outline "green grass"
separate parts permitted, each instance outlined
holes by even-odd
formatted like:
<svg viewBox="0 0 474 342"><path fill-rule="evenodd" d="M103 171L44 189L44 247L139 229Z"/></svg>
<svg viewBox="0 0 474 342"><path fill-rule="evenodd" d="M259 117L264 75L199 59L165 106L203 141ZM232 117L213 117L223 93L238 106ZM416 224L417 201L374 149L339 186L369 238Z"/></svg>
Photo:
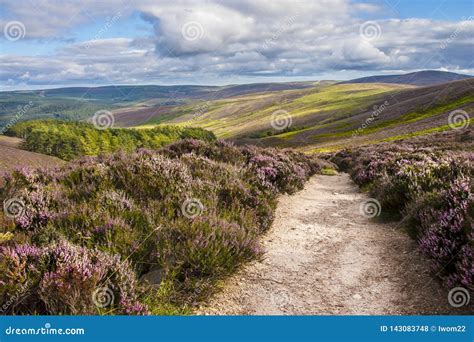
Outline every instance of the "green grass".
<svg viewBox="0 0 474 342"><path fill-rule="evenodd" d="M344 146L340 145L336 145L338 146L323 147L319 148L315 148L308 151L305 153L312 154L318 154L334 152L340 150L344 148Z"/></svg>
<svg viewBox="0 0 474 342"><path fill-rule="evenodd" d="M457 126L452 126L448 124L428 129L418 131L404 134L390 137L383 139L377 142L392 141L399 140L414 137L432 133L440 132L449 130L454 128ZM473 121L474 123L474 118L468 120L470 125ZM458 127L460 127L459 124Z"/></svg>
<svg viewBox="0 0 474 342"><path fill-rule="evenodd" d="M400 88L395 86L376 84L344 84L338 85L321 86L305 90L289 91L284 94L293 94L297 97L289 101L281 101L282 93L270 94L247 95L230 99L205 102L182 106L176 109L170 115L149 120L144 126L148 127L158 124L192 125L213 131L219 138L232 138L240 136L263 138L273 136L284 139L291 139L292 136L311 129L329 127L334 124L337 130L348 126L346 122L337 122L351 115L355 108L367 109L372 103L387 93ZM306 125L298 126L294 125L284 132L277 131L271 127L272 115L276 110L285 110L290 114L293 120L311 116L315 121L310 128ZM192 119L193 113L199 111L200 107L205 107L204 114ZM334 113L330 118L320 115L324 113ZM235 114L237 104L241 109Z"/></svg>
<svg viewBox="0 0 474 342"><path fill-rule="evenodd" d="M474 101L474 95L470 95L451 102L434 106L427 109L422 109L405 114L397 118L375 123L374 122L372 127L367 127L361 130L352 130L348 131L324 133L313 136L313 139L317 141L321 139L349 137L355 133L358 135L368 135L372 133L378 132L384 129L397 126L412 123L458 108L463 105Z"/></svg>
<svg viewBox="0 0 474 342"><path fill-rule="evenodd" d="M332 175L337 175L338 173L335 169L329 166L324 166L321 171L322 174L325 175L334 176Z"/></svg>
<svg viewBox="0 0 474 342"><path fill-rule="evenodd" d="M375 127L369 127L363 130L363 134L368 134L379 131L385 128L395 126L399 124L406 124L416 122L421 120L427 118L455 109L463 105L474 101L474 95L470 95L451 102L434 106L427 109L422 109L409 113L403 115L398 118L384 121L379 124Z"/></svg>
<svg viewBox="0 0 474 342"><path fill-rule="evenodd" d="M330 86L312 94L299 98L292 102L292 105L299 109L294 113L296 116L317 110L318 111L338 111L346 109L351 109L355 106L366 106L380 95L394 90L394 87L384 85L376 84L357 85L351 84L346 84L342 85L338 85Z"/></svg>

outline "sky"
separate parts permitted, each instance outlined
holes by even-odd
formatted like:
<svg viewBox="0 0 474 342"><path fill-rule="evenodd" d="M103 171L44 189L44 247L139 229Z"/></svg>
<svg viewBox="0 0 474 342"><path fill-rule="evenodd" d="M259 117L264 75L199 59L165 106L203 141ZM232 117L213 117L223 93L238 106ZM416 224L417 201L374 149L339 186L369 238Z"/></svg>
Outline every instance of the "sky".
<svg viewBox="0 0 474 342"><path fill-rule="evenodd" d="M371 0L361 1L339 0L79 0L0 0L0 74L0 90L35 89L69 86L90 86L132 84L196 84L217 85L243 83L295 81L328 79L343 80L377 74L403 73L427 69L449 71L474 75L474 0Z"/></svg>

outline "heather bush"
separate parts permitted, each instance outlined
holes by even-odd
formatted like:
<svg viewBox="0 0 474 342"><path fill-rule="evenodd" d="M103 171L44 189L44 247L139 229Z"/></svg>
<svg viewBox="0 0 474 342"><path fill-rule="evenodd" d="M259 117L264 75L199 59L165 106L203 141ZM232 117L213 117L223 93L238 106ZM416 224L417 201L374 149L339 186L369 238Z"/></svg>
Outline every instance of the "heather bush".
<svg viewBox="0 0 474 342"><path fill-rule="evenodd" d="M302 188L308 177L317 172L321 164L313 157L289 151L251 147L237 147L227 142L208 143L192 139L178 142L160 150L141 150L131 153L119 152L109 155L82 158L55 170L18 170L7 176L0 192L0 200L5 201L14 198L24 205L23 211L16 218L0 217L6 223L3 234L14 234L2 243L2 252L5 256L0 282L7 285L0 298L5 301L26 283L30 284L26 305L13 305L7 313L78 314L104 313L117 314L168 313L193 304L196 298L210 291L215 280L234 271L241 263L260 256L262 252L256 237L271 226L278 193L290 193ZM96 290L105 287L113 292L115 300L108 308L98 308L91 299ZM144 295L136 281L151 271L157 271L163 276L158 284L143 283L146 289ZM18 252L24 245L31 249L29 253ZM11 272L19 273L11 277Z"/></svg>
<svg viewBox="0 0 474 342"><path fill-rule="evenodd" d="M396 212L402 217L407 226L409 234L418 241L421 250L432 262L434 273L441 278L449 287L462 286L474 290L474 236L473 232L474 226L474 183L472 182L474 153L463 150L459 144L455 144L456 139L443 136L445 140L455 141L450 143L451 151L441 144L432 146L427 138L395 144L387 143L338 152L330 159L342 168L348 170L356 183L368 189L371 195L380 201L383 211Z"/></svg>
<svg viewBox="0 0 474 342"><path fill-rule="evenodd" d="M127 262L121 261L118 255L114 256L96 250L79 247L63 241L48 247L38 247L31 245L17 245L13 247L5 246L0 247L2 280L0 295L3 304L2 309L4 313L19 314L98 314L103 310L107 312L119 314L145 314L148 308L139 302L140 291L135 274ZM105 303L98 296L98 290L106 291L109 297Z"/></svg>
<svg viewBox="0 0 474 342"><path fill-rule="evenodd" d="M228 142L223 141L219 141L215 144L207 144L204 142L196 140L182 140L163 149L164 154L175 157L188 153L193 153L216 161L228 163L239 166L244 165L249 168L251 172L256 174L257 177L251 177L254 185L274 191L285 193L292 193L302 188L308 176L316 173L320 171L322 167L321 163L317 158L294 151L290 150L281 150L270 148L265 149L252 146L247 146L239 148Z"/></svg>
<svg viewBox="0 0 474 342"><path fill-rule="evenodd" d="M176 277L181 278L181 283L185 283L188 278L214 277L215 273L225 274L231 271L242 261L249 260L259 255L261 250L255 238L256 232L251 230L236 223L231 223L225 220L212 217L204 216L191 221L187 220L180 220L171 226L165 227L159 231L159 245L157 257L160 263L169 267Z"/></svg>

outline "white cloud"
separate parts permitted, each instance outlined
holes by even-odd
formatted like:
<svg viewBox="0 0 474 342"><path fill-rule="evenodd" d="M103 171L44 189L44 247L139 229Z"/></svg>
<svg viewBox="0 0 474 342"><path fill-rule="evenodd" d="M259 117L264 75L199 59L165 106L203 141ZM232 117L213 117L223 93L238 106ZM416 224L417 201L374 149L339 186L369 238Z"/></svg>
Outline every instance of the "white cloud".
<svg viewBox="0 0 474 342"><path fill-rule="evenodd" d="M373 19L381 29L378 39L368 40L362 38L358 30L364 21L357 15L383 15L381 8L372 4L354 3L348 0L269 0L265 1L243 0L214 0L202 1L180 0L169 1L139 0L135 1L111 0L71 2L66 7L63 1L24 1L4 2L5 12L0 21L21 20L26 26L26 40L33 39L35 45L49 39L75 39L76 41L46 55L33 56L5 55L0 56L2 79L20 83L41 84L53 81L59 84L96 82L111 83L154 83L172 82L201 83L218 78L225 80L244 75L291 76L309 76L341 70L355 70L374 73L395 70L439 69L472 71L472 47L474 43L474 20L451 22L416 18L408 19L385 18ZM95 22L101 22L119 12L124 21L134 13L140 13L150 27L151 37L118 37L105 39L99 36L81 42L80 29ZM188 33L183 27L193 28Z"/></svg>

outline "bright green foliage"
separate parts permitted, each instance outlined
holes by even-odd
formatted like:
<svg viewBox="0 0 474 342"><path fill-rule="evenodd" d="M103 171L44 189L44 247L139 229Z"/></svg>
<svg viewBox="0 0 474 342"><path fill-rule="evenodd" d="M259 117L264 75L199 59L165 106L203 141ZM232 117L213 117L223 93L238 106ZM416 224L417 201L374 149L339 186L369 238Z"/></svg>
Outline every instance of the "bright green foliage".
<svg viewBox="0 0 474 342"><path fill-rule="evenodd" d="M180 139L191 138L207 141L212 141L216 139L213 133L199 128L194 128L163 126L150 129L131 129L113 128L100 130L96 128L92 124L84 122L70 122L55 120L36 120L17 123L8 130L5 134L25 139L24 148L30 151L56 156L65 160L70 160L79 156L88 155L93 156L102 153L108 153L120 150L133 151L139 148L149 148L156 149Z"/></svg>

